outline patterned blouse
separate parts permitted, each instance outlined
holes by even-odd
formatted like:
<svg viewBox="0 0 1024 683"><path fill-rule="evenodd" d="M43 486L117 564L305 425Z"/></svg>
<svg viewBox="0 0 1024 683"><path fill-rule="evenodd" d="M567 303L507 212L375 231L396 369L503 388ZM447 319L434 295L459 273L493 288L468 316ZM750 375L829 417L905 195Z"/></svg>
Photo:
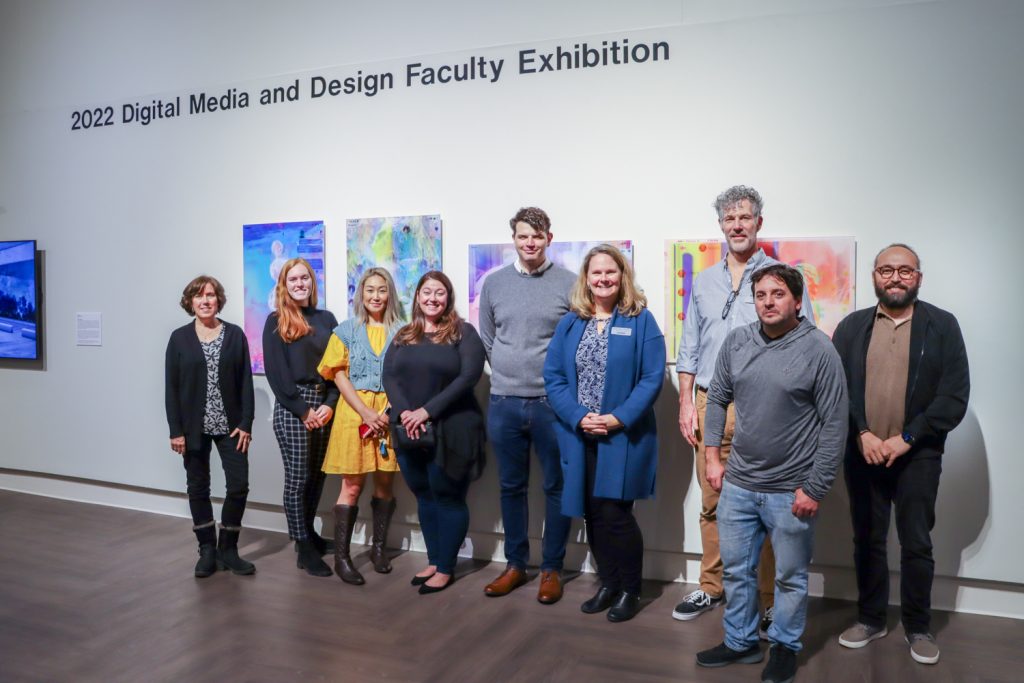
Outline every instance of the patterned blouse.
<svg viewBox="0 0 1024 683"><path fill-rule="evenodd" d="M221 435L228 434L229 428L219 382L219 365L224 336L224 326L222 325L218 336L209 342L200 341L204 354L207 367L207 391L203 422L203 433L210 435Z"/></svg>
<svg viewBox="0 0 1024 683"><path fill-rule="evenodd" d="M591 318L587 323L576 353L576 365L578 382L577 397L578 403L599 414L603 398L607 362L610 321L605 321L603 330L599 333L596 318Z"/></svg>

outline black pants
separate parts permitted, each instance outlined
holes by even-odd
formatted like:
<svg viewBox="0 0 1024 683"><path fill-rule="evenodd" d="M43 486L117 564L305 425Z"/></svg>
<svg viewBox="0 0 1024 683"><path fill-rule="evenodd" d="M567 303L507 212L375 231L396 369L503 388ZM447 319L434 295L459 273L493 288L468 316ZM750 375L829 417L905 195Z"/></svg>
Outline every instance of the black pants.
<svg viewBox="0 0 1024 683"><path fill-rule="evenodd" d="M930 600L934 569L930 533L935 523L935 506L941 470L941 457L902 456L890 469L880 465L868 465L860 454L846 459L845 476L849 494L854 536L855 563L857 576L859 621L871 626L884 626L889 596L889 573L886 549L891 507L894 503L897 532L901 548L901 605L903 626L907 633L925 633L930 631Z"/></svg>
<svg viewBox="0 0 1024 683"><path fill-rule="evenodd" d="M589 441L585 448L586 470L585 526L592 554L598 565L598 572L602 585L616 591L623 591L636 595L640 594L641 588L643 553L643 540L642 533L632 513L633 501L597 497L593 495L597 458L597 445Z"/></svg>
<svg viewBox="0 0 1024 683"><path fill-rule="evenodd" d="M225 435L213 436L203 434L198 449L186 451L183 457L187 478L187 495L196 535L200 543L216 543L216 537L210 493L210 457L213 443L217 446L225 476L226 491L221 520L224 527L240 527L248 496L248 455L237 450L237 439Z"/></svg>

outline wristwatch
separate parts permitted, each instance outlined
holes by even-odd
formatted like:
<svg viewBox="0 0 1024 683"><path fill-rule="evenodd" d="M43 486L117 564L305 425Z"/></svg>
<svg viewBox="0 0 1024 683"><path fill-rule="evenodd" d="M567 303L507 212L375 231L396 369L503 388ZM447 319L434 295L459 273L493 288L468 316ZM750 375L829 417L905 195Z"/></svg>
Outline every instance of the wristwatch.
<svg viewBox="0 0 1024 683"><path fill-rule="evenodd" d="M911 433L907 431L903 431L901 435L902 438L905 443L913 447L915 441L915 437Z"/></svg>

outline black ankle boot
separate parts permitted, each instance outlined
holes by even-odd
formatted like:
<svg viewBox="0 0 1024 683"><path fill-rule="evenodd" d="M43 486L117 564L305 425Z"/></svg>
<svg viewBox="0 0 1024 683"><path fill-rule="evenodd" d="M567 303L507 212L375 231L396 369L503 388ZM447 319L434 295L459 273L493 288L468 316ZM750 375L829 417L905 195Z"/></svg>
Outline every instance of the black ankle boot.
<svg viewBox="0 0 1024 683"><path fill-rule="evenodd" d="M194 570L194 575L199 578L205 578L210 576L218 570L216 546L212 543L199 544L199 559L196 564Z"/></svg>
<svg viewBox="0 0 1024 683"><path fill-rule="evenodd" d="M310 524L307 530L307 536L321 556L333 553L334 551L334 545L329 539L325 539L316 532L312 524Z"/></svg>
<svg viewBox="0 0 1024 683"><path fill-rule="evenodd" d="M335 505L333 509L335 520L334 557L334 571L344 582L355 585L363 585L365 581L363 577L353 564L350 554L350 545L354 527L358 512L358 506Z"/></svg>
<svg viewBox="0 0 1024 683"><path fill-rule="evenodd" d="M237 545L240 532L240 528L228 528L221 526L217 549L217 563L218 569L226 569L237 575L249 575L254 574L256 570L253 564L238 555Z"/></svg>
<svg viewBox="0 0 1024 683"><path fill-rule="evenodd" d="M630 593L624 591L618 595L614 603L610 608L607 614L607 619L612 622L620 622L629 620L635 617L639 610L639 595Z"/></svg>
<svg viewBox="0 0 1024 683"><path fill-rule="evenodd" d="M297 567L304 570L312 576L323 577L331 576L332 572L329 566L323 562L321 555L310 539L299 541L296 542L297 558Z"/></svg>
<svg viewBox="0 0 1024 683"><path fill-rule="evenodd" d="M385 574L392 572L392 566L386 552L386 542L391 519L396 508L396 502L394 498L386 501L378 498L371 498L371 505L373 516L373 534L370 557L376 572Z"/></svg>

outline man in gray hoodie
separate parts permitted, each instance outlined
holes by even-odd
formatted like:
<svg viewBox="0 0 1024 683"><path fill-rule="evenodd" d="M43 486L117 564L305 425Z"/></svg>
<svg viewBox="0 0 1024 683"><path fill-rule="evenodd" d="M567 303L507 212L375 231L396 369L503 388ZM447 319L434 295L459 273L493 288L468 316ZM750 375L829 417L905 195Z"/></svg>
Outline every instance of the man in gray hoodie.
<svg viewBox="0 0 1024 683"><path fill-rule="evenodd" d="M725 641L717 647L697 653L698 665L722 666L736 662L755 663L764 659L758 643L757 584L757 556L766 535L770 536L776 559L774 622L767 632L772 651L761 681L784 683L793 680L806 617L808 568L813 552L814 521L820 502L832 485L844 449L848 419L848 399L842 363L828 337L800 314L804 279L796 269L780 264L761 269L751 277L758 322L732 331L722 345L709 391L706 419L706 476L710 485L721 492L717 513L727 601L724 617ZM728 403L735 403L736 427L727 468L719 460Z"/></svg>

